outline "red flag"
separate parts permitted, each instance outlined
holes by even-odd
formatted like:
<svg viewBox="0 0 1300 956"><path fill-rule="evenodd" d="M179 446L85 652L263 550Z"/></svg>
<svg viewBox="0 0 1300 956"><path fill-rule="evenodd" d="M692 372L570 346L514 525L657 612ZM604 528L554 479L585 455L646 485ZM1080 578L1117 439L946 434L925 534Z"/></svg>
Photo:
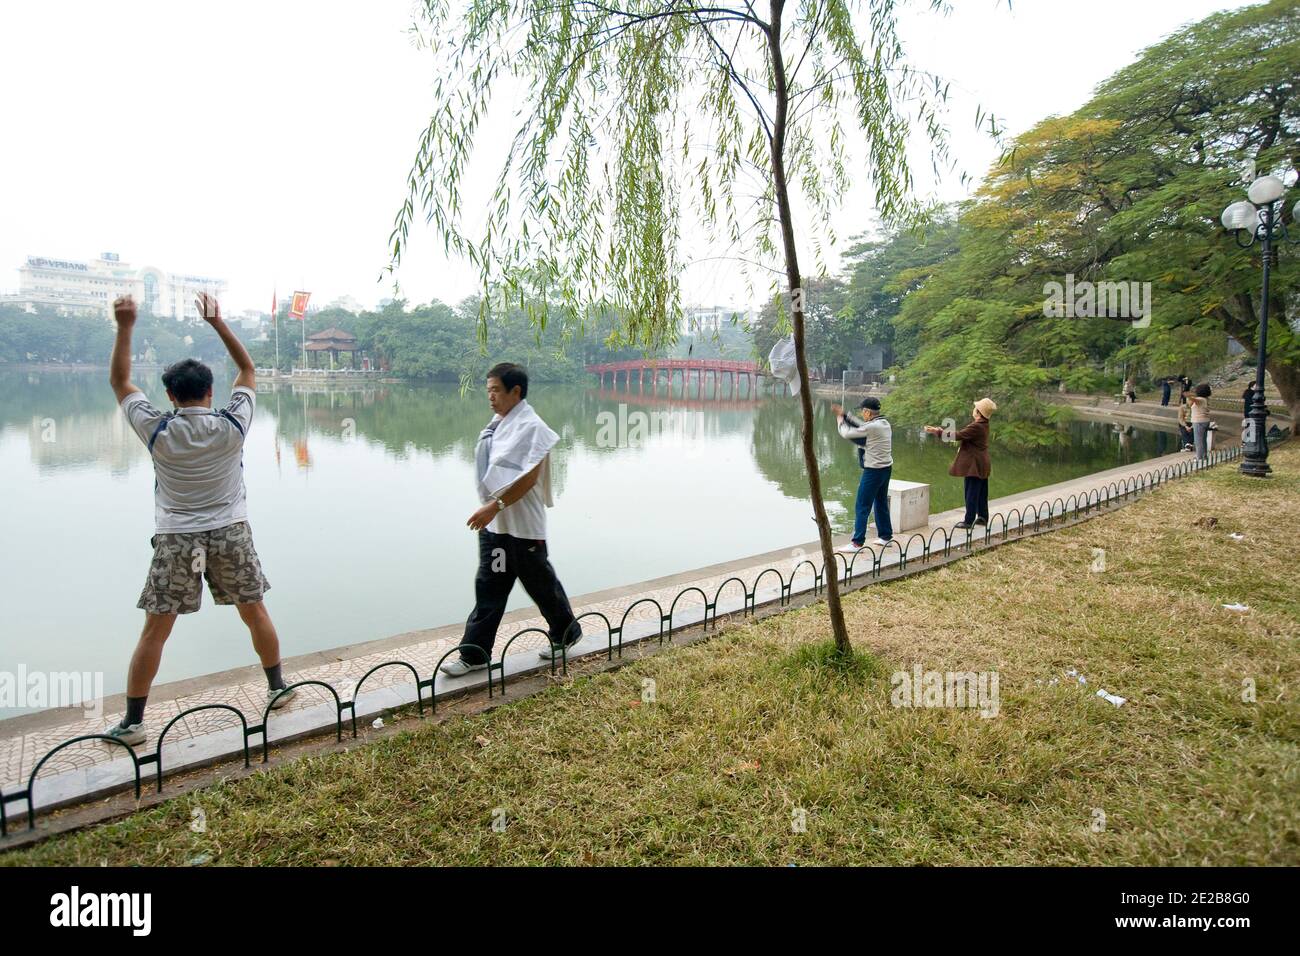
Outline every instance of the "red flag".
<svg viewBox="0 0 1300 956"><path fill-rule="evenodd" d="M304 319L309 299L311 293L307 292L296 291L293 295L291 307L289 311L289 317L300 320Z"/></svg>
<svg viewBox="0 0 1300 956"><path fill-rule="evenodd" d="M277 298L276 293L273 289L273 297L271 313L273 324L277 324Z"/></svg>

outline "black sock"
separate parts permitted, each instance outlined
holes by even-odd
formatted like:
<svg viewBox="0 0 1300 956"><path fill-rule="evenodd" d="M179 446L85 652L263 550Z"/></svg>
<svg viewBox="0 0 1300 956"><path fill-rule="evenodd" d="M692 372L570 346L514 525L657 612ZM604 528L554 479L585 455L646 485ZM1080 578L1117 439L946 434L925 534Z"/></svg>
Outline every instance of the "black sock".
<svg viewBox="0 0 1300 956"><path fill-rule="evenodd" d="M281 673L281 664L278 663L272 667L264 668L265 673L268 681L268 687L273 690L278 690L285 686Z"/></svg>
<svg viewBox="0 0 1300 956"><path fill-rule="evenodd" d="M125 727L142 722L147 699L147 695L142 697L126 697L127 707L126 715L121 722L120 726Z"/></svg>

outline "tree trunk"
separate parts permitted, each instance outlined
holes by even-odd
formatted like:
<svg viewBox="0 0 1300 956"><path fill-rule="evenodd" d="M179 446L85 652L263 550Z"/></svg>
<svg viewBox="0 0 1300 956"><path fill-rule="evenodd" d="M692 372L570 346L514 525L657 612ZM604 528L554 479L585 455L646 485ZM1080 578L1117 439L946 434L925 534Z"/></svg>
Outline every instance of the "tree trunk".
<svg viewBox="0 0 1300 956"><path fill-rule="evenodd" d="M1294 363L1278 357L1284 353L1282 346L1283 336L1294 335L1285 323L1286 302L1283 297L1270 297L1270 318L1268 334L1268 352L1265 363L1269 378L1277 390L1290 415L1292 436L1297 436L1300 424L1300 368ZM1256 302L1251 296L1240 294L1233 304L1235 308L1220 306L1216 312L1227 332L1242 346L1247 349L1253 367L1257 361L1258 343L1258 315Z"/></svg>
<svg viewBox="0 0 1300 956"><path fill-rule="evenodd" d="M827 603L835 644L840 653L848 655L852 650L843 614L838 583L838 573L829 524L821 494L819 467L813 441L813 413L805 344L805 330L801 275L798 264L784 160L784 148L788 110L788 87L780 41L783 0L770 0L771 17L768 38L774 78L775 112L771 144L775 192L778 203L791 307L802 419L802 450L823 559Z"/></svg>
<svg viewBox="0 0 1300 956"><path fill-rule="evenodd" d="M1300 370L1294 364L1268 359L1265 364L1271 380L1277 389L1290 415L1291 432L1293 437L1300 435L1297 426L1300 426Z"/></svg>

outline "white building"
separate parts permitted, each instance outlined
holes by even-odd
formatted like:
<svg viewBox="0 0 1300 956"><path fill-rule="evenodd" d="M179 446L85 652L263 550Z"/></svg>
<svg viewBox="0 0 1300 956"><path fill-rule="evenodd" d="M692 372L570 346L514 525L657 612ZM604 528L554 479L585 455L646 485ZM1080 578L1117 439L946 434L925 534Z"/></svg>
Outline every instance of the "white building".
<svg viewBox="0 0 1300 956"><path fill-rule="evenodd" d="M360 313L366 310L362 304L351 295L343 295L328 303L325 307L327 309L341 309L355 314Z"/></svg>
<svg viewBox="0 0 1300 956"><path fill-rule="evenodd" d="M44 307L66 313L76 312L98 314L111 318L113 300L124 293L132 295L142 311L174 318L195 314L193 299L201 291L220 297L226 286L224 280L201 276L165 272L153 266L133 267L114 253L105 253L93 261L67 260L30 256L19 270L19 292L0 296L0 304L18 304L30 312Z"/></svg>
<svg viewBox="0 0 1300 956"><path fill-rule="evenodd" d="M731 323L734 316L738 325L755 320L757 311L747 306L688 306L683 308L683 319L680 334L689 335L700 333L711 335L720 331Z"/></svg>
<svg viewBox="0 0 1300 956"><path fill-rule="evenodd" d="M269 322L268 313L258 310L246 310L229 313L222 312L231 324L237 324L245 331L256 331Z"/></svg>

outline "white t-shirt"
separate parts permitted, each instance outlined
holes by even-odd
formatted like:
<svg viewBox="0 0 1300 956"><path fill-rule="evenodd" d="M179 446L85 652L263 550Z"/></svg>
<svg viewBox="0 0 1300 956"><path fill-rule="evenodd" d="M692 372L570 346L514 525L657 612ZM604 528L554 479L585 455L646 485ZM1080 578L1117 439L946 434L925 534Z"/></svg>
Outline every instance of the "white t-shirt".
<svg viewBox="0 0 1300 956"><path fill-rule="evenodd" d="M254 390L241 386L235 388L227 405L220 410L188 406L166 414L153 405L142 392L131 392L120 404L132 429L151 452L155 473L155 532L160 533L200 532L224 527L247 519L246 491L243 476L242 455L245 435L251 424L256 401Z"/></svg>
<svg viewBox="0 0 1300 956"><path fill-rule="evenodd" d="M521 499L499 511L485 529L491 533L504 534L523 539L546 540L546 489L550 481L549 454L543 458L536 482ZM475 465L480 485L479 496L484 505L494 500L486 497L482 487L483 477L488 468L495 430L503 419L494 417L480 436L475 449ZM509 486L496 493L503 495Z"/></svg>
<svg viewBox="0 0 1300 956"><path fill-rule="evenodd" d="M545 540L547 535L546 510L543 492L543 482L549 477L545 474L549 468L549 455L543 460L537 481L521 499L500 511L486 528L493 533L510 535L518 538L536 540Z"/></svg>

